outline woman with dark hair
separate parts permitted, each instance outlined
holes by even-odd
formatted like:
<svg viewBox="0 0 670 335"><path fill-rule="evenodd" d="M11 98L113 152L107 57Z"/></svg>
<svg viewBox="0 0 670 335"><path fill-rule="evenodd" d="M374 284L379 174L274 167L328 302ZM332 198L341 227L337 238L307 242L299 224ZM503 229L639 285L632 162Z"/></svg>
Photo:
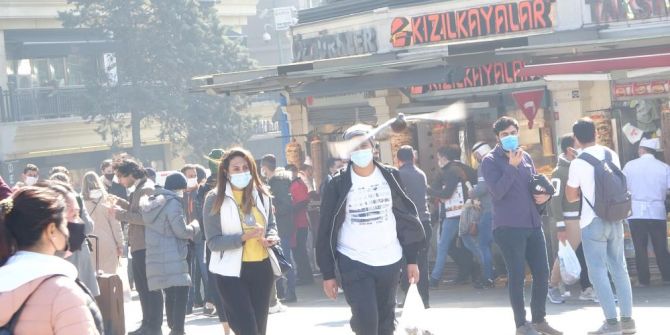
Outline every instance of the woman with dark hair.
<svg viewBox="0 0 670 335"><path fill-rule="evenodd" d="M69 184L58 180L51 180L36 184L36 186L47 187L61 194L65 199L67 208L66 213L66 218L68 222L68 228L70 235L71 254L66 255L66 260L72 263L77 269L79 273L79 278L92 293L96 297L101 294L98 285L92 255L86 236L94 231L94 224L80 197ZM58 173L53 176L64 175L66 174Z"/></svg>
<svg viewBox="0 0 670 335"><path fill-rule="evenodd" d="M108 194L101 181L101 179L95 172L91 171L85 174L83 179L81 196L85 207L95 224L93 234L97 236L97 242L99 245L93 249L93 258L98 260L97 268L105 273L112 274L116 274L117 270L120 265L120 258L123 251L124 241L121 223L110 213L109 208L114 206L116 202L116 198Z"/></svg>
<svg viewBox="0 0 670 335"><path fill-rule="evenodd" d="M254 159L248 151L240 148L235 148L226 153L218 168L217 188L207 195L204 207L204 219L207 244L212 253L210 267L210 271L216 274L216 280L230 325L236 335L264 335L266 330L271 291L275 276L280 276L281 272L273 251L268 249L279 242L272 210L271 197L261 181Z"/></svg>
<svg viewBox="0 0 670 335"><path fill-rule="evenodd" d="M102 334L102 320L94 299L87 290L77 279L77 268L61 258L69 248L69 236L66 217L66 201L61 195L48 188L38 187L26 187L17 191L10 197L0 202L0 279L0 324L10 328L10 332L17 335L28 334Z"/></svg>

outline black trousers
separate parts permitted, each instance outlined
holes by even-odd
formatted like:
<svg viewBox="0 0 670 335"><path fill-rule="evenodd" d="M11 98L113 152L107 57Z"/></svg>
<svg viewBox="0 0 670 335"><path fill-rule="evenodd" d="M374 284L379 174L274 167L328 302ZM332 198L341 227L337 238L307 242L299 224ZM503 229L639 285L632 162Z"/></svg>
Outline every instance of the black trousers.
<svg viewBox="0 0 670 335"><path fill-rule="evenodd" d="M417 264L419 268L420 274L419 282L417 283L417 287L425 307L429 309L429 276L430 274L428 260L428 256L430 241L432 237L432 228L429 222L422 222L426 237L426 247L420 249L417 260ZM400 286L403 291L407 292L409 285L409 281L406 268L406 263L403 258L401 270L401 275Z"/></svg>
<svg viewBox="0 0 670 335"><path fill-rule="evenodd" d="M401 260L388 266L370 266L351 259L339 253L338 261L342 284L346 300L352 310L352 317L350 323L353 332L357 335L393 335L395 327L395 295L399 280Z"/></svg>
<svg viewBox="0 0 670 335"><path fill-rule="evenodd" d="M185 318L186 312L189 287L187 286L174 286L176 287L171 287L164 290L165 294L165 307L168 326L174 333L183 333L184 331Z"/></svg>
<svg viewBox="0 0 670 335"><path fill-rule="evenodd" d="M139 296L143 317L142 326L151 330L157 330L161 329L163 320L163 296L162 291L149 291L146 272L146 250L132 251L133 264L132 262L136 290L137 290Z"/></svg>
<svg viewBox="0 0 670 335"><path fill-rule="evenodd" d="M665 220L633 219L628 221L630 222L630 228L634 245L636 258L636 264L639 282L644 285L650 285L650 277L648 253L647 253L649 239L651 241L658 266L664 281L670 281L670 255L668 251L667 238L667 224Z"/></svg>
<svg viewBox="0 0 670 335"><path fill-rule="evenodd" d="M206 295L207 295L206 299L212 302L215 306L217 313L218 318L221 323L228 322L224 307L222 298L217 285L216 280L217 275L207 270L208 277L207 284ZM211 258L211 252L207 247L206 252L206 264L208 270Z"/></svg>
<svg viewBox="0 0 670 335"><path fill-rule="evenodd" d="M218 285L222 298L229 324L236 335L265 335L266 332L271 290L274 282L274 277L269 258L259 262L243 262L240 277L232 277L216 275Z"/></svg>
<svg viewBox="0 0 670 335"><path fill-rule="evenodd" d="M516 327L520 327L526 323L526 314L524 296L525 264L528 264L533 278L531 304L532 322L543 322L546 315L546 299L548 291L549 268L544 234L541 228L520 228L500 227L494 230L494 237L501 250L507 267L509 296L514 315Z"/></svg>
<svg viewBox="0 0 670 335"><path fill-rule="evenodd" d="M293 250L293 254L294 260L296 264L297 270L297 282L304 284L311 284L314 280L306 245L308 234L308 228L298 228L296 234L296 246Z"/></svg>

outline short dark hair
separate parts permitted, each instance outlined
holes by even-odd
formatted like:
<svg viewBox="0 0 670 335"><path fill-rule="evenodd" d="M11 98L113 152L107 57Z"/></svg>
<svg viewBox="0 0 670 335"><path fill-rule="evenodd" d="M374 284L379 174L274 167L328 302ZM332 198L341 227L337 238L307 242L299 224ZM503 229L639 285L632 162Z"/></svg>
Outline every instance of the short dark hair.
<svg viewBox="0 0 670 335"><path fill-rule="evenodd" d="M146 170L142 166L142 165L132 159L126 158L114 164L114 170L122 176L131 176L136 179L141 179L147 177Z"/></svg>
<svg viewBox="0 0 670 335"><path fill-rule="evenodd" d="M112 159L106 159L104 160L103 160L100 166L100 171L104 171L107 168L114 165Z"/></svg>
<svg viewBox="0 0 670 335"><path fill-rule="evenodd" d="M272 171L276 171L277 161L275 156L271 154L267 154L262 157L261 164L261 166L263 166L271 170Z"/></svg>
<svg viewBox="0 0 670 335"><path fill-rule="evenodd" d="M185 164L180 171L181 173L185 175L187 170L191 170L191 169L195 170L196 168L197 167L193 164ZM197 174L197 171L196 172Z"/></svg>
<svg viewBox="0 0 670 335"><path fill-rule="evenodd" d="M409 162L413 162L415 157L414 154L414 150L412 146L408 145L402 145L397 152L397 156L398 160L404 163Z"/></svg>
<svg viewBox="0 0 670 335"><path fill-rule="evenodd" d="M450 161L455 161L460 159L462 152L462 151L459 145L455 144L451 144L441 148L438 150L438 154L442 157L446 158Z"/></svg>
<svg viewBox="0 0 670 335"><path fill-rule="evenodd" d="M29 172L29 171L33 171L39 173L39 169L36 165L32 164L27 164L23 171L23 174L25 174Z"/></svg>
<svg viewBox="0 0 670 335"><path fill-rule="evenodd" d="M206 179L207 177L205 167L199 164L197 164L195 165L197 180L198 182L202 182L201 181Z"/></svg>
<svg viewBox="0 0 670 335"><path fill-rule="evenodd" d="M292 164L288 164L287 166L286 164L285 170L292 172L298 173L298 169L296 165Z"/></svg>
<svg viewBox="0 0 670 335"><path fill-rule="evenodd" d="M594 122L588 118L582 118L574 124L572 129L575 137L579 142L583 144L595 142L596 130Z"/></svg>
<svg viewBox="0 0 670 335"><path fill-rule="evenodd" d="M341 159L337 158L336 158L330 157L332 158L328 158L327 163L327 167L328 169L333 168L336 164L336 163L341 161Z"/></svg>
<svg viewBox="0 0 670 335"><path fill-rule="evenodd" d="M505 116L503 116L494 122L493 126L493 130L496 136L498 136L500 132L501 132L510 127L510 126L514 126L518 131L519 129L519 124L517 120L513 118Z"/></svg>
<svg viewBox="0 0 670 335"><path fill-rule="evenodd" d="M567 153L568 148L573 147L574 147L575 142L573 134L569 134L563 135L560 140L560 146L563 153Z"/></svg>

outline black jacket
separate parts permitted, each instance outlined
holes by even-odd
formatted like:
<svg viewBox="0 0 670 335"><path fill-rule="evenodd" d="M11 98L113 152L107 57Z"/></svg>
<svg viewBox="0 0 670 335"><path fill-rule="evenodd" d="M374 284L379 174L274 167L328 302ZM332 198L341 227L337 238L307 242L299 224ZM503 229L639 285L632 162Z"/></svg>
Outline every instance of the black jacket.
<svg viewBox="0 0 670 335"><path fill-rule="evenodd" d="M348 167L338 172L326 186L324 192L321 204L320 223L317 236L316 251L317 262L324 280L335 278L335 266L337 254L337 240L339 236L339 232L345 220L346 211L345 207L348 194L352 186L351 177L352 166L350 162ZM392 196L393 211L396 221L397 236L403 250L403 255L409 264L416 264L418 250L426 245L425 234L414 204L406 194L401 185L398 170L375 162L376 167L381 171L391 190Z"/></svg>

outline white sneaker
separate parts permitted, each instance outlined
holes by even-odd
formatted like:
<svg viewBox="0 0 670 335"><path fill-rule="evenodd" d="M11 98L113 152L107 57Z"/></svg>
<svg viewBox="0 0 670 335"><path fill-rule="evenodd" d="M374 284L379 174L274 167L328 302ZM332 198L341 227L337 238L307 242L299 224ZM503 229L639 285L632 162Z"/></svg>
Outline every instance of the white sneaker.
<svg viewBox="0 0 670 335"><path fill-rule="evenodd" d="M592 287L589 287L584 290L580 293L579 300L586 301L592 301L598 303L599 301Z"/></svg>
<svg viewBox="0 0 670 335"><path fill-rule="evenodd" d="M284 305L280 302L277 302L277 304L269 308L268 314L274 314L287 311L288 307Z"/></svg>

